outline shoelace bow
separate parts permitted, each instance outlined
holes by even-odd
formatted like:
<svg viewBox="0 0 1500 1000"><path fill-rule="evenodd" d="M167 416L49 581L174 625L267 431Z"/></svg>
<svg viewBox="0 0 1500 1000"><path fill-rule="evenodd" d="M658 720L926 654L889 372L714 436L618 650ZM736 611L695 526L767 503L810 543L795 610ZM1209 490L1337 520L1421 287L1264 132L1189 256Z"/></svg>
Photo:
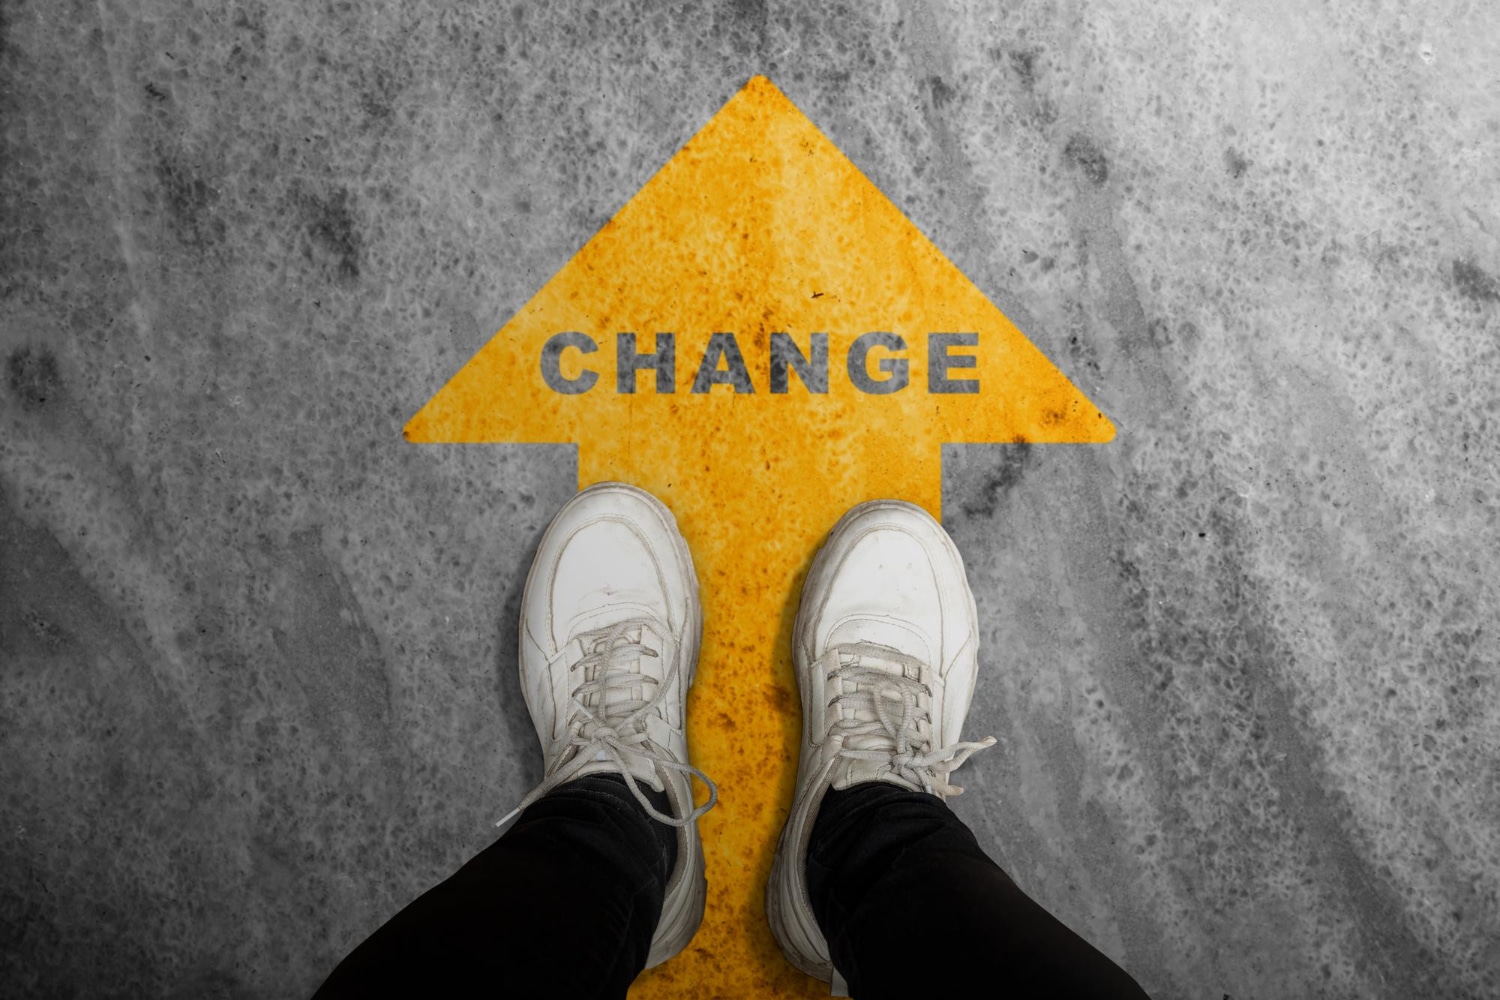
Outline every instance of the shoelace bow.
<svg viewBox="0 0 1500 1000"><path fill-rule="evenodd" d="M974 753L997 743L994 737L929 749L931 728L930 689L918 679L907 675L908 667L920 677L922 666L917 659L892 648L871 643L856 642L832 647L819 661L830 683L843 682L845 689L828 704L832 719L829 729L830 738L836 731L842 738L838 755L846 759L884 762L889 770L931 793L945 796L962 794L963 788L945 780ZM875 716L867 721L845 718L846 709ZM919 703L922 696L928 697L928 708Z"/></svg>
<svg viewBox="0 0 1500 1000"><path fill-rule="evenodd" d="M572 668L587 678L571 692L568 743L576 749L572 757L521 800L520 804L495 825L504 825L557 786L567 781L590 763L605 759L613 763L644 810L655 820L674 827L684 827L696 821L717 803L717 786L702 770L670 758L650 741L646 726L650 716L658 711L659 696L671 688L679 670L675 659L661 680L624 666L643 657L659 658L660 652L631 637L634 632L643 636L647 629L660 635L666 632L651 619L642 618L623 621L573 636L567 646L576 640L589 650ZM702 781L711 793L707 802L680 818L658 812L644 794L623 759L626 753L648 758L654 766L681 772ZM649 698L610 698L611 691L638 688L644 692L647 684L656 686Z"/></svg>

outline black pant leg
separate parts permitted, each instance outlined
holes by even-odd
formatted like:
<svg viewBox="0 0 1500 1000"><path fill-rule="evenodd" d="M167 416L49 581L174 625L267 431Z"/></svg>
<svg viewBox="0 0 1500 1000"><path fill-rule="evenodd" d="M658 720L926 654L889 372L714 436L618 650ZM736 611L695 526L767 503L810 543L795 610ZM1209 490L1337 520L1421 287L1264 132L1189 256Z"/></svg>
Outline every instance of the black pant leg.
<svg viewBox="0 0 1500 1000"><path fill-rule="evenodd" d="M865 783L840 791L829 790L820 807L808 850L807 877L815 916L829 942L832 960L856 998L948 996L982 996L1028 998L1143 998L1147 996L1128 974L1024 894L982 850L971 832L938 797L884 783Z"/></svg>
<svg viewBox="0 0 1500 1000"><path fill-rule="evenodd" d="M624 997L629 984L644 967L663 904L664 888L676 859L676 831L650 819L619 777L595 775L566 783L535 802L505 834L447 879L396 914L343 960L316 994L315 1000L389 996L511 996ZM643 788L657 809L667 812L667 798Z"/></svg>

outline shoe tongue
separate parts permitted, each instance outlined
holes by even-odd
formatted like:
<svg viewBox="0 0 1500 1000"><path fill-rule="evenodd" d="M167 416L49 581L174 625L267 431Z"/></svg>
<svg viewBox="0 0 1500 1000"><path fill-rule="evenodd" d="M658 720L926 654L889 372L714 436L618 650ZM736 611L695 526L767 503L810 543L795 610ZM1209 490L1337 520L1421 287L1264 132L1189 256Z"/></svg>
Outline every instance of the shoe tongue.
<svg viewBox="0 0 1500 1000"><path fill-rule="evenodd" d="M651 657L644 651L628 656L621 654L611 655L610 650L637 643L661 656L661 644L651 628L641 622L623 630L615 637L600 636L584 641L584 654L600 653L602 658L585 668L584 681L594 681L607 671L611 673L630 672L639 676L645 673L645 666L642 661ZM583 703L601 719L616 720L634 709L615 707L630 704L637 706L655 695L655 686L644 681L637 684L614 686L585 694Z"/></svg>
<svg viewBox="0 0 1500 1000"><path fill-rule="evenodd" d="M921 680L921 665L907 650L893 644L881 643L879 639L896 639L909 648L915 637L911 631L894 625L884 629L874 628L867 622L859 622L851 631L858 635L858 640L845 643L841 651L841 664L856 664L860 667L894 677ZM838 789L862 782L881 781L919 790L920 786L890 771L888 760L845 759L832 785ZM849 750L876 750L896 753L896 739L883 728L874 732L848 735L842 745ZM841 708L846 722L861 723L879 722L880 716L875 708L857 704L866 699L851 699L854 703ZM878 698L884 686L877 677L866 680L843 680L843 694L866 693ZM886 717L896 726L901 725L904 696L886 701ZM917 720L924 716L927 709L920 702L913 709L913 721L907 728L909 739L916 736ZM838 639L842 626L829 636L832 641ZM920 745L910 748L920 752Z"/></svg>
<svg viewBox="0 0 1500 1000"><path fill-rule="evenodd" d="M595 681L605 672L631 672L639 676L645 672L643 660L653 659L645 651L630 655L610 655L609 651L626 645L639 644L661 655L660 642L652 628L644 622L632 624L613 638L603 635L584 641L585 654L599 652L603 656L585 669L584 681ZM602 723L616 723L640 707L640 703L656 695L656 686L643 680L639 683L607 688L583 695L582 702ZM664 785L655 765L648 756L627 751L620 754L627 772L657 791L663 791ZM620 773L620 767L605 751L599 750L576 773L577 777L598 773Z"/></svg>
<svg viewBox="0 0 1500 1000"><path fill-rule="evenodd" d="M615 719L625 714L625 710L609 710L614 706L629 702L638 704L646 698L646 681L628 686L609 687L589 697L600 718ZM631 658L611 656L608 647L601 643L599 647L606 657L588 671L591 675L588 680L597 679L605 670L614 673L625 671L633 673L638 677L643 673L642 660L648 655L644 652L639 652ZM633 628L614 641L612 645L617 649L622 646L639 643L642 629Z"/></svg>

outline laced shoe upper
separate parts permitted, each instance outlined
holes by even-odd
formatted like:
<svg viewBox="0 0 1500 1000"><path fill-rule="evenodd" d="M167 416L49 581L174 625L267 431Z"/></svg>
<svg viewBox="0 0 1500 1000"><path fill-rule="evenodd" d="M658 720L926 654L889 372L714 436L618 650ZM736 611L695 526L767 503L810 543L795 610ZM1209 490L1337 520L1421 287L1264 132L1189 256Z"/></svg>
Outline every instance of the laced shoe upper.
<svg viewBox="0 0 1500 1000"><path fill-rule="evenodd" d="M865 781L886 781L944 797L961 794L964 789L945 780L975 752L994 745L995 738L934 746L932 669L918 659L895 648L867 642L852 642L831 647L813 664L824 676L824 691L830 695L824 715L830 726L821 742L828 748L831 787L842 788Z"/></svg>
<svg viewBox="0 0 1500 1000"><path fill-rule="evenodd" d="M545 779L496 825L502 825L560 784L581 776L602 771L621 774L639 803L652 818L675 827L686 827L717 804L717 786L702 770L672 757L670 749L652 737L653 726L673 727L664 699L682 680L676 640L668 629L652 617L633 617L578 632L548 666L551 671L565 671L575 685L570 692L564 736L549 756L552 761ZM709 790L709 800L684 816L661 814L641 791L638 782L643 780L659 791L663 788L658 768L699 778ZM659 678L641 666L647 659L666 664Z"/></svg>

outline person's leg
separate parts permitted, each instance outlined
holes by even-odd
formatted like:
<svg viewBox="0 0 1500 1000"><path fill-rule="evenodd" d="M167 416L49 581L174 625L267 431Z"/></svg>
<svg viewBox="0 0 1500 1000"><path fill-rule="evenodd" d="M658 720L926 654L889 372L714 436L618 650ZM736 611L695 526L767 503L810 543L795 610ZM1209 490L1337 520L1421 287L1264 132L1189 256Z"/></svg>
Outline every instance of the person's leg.
<svg viewBox="0 0 1500 1000"><path fill-rule="evenodd" d="M982 850L970 830L939 797L880 781L827 792L819 808L807 855L807 881L812 907L829 946L832 961L856 998L909 997L943 993L1028 998L1143 998L1147 996L1127 973L1023 893ZM939 960L925 961L919 951Z"/></svg>
<svg viewBox="0 0 1500 1000"><path fill-rule="evenodd" d="M532 804L509 831L448 879L412 902L348 955L318 991L316 1000L379 996L546 995L621 998L636 975L644 968L661 911L665 887L676 860L678 831L649 818L620 777L600 773L563 784ZM671 809L665 794L643 790L662 813Z"/></svg>
<svg viewBox="0 0 1500 1000"><path fill-rule="evenodd" d="M526 704L543 745L544 780L518 805L519 823L454 876L426 894L381 928L334 971L320 997L512 994L520 996L621 996L639 970L665 962L685 948L701 922L706 892L704 861L696 823L718 797L712 782L689 762L685 729L686 697L694 676L701 637L701 610L691 556L669 510L649 494L624 484L602 483L583 490L559 511L540 541L523 594L519 667ZM691 776L709 786L709 801L695 806Z"/></svg>
<svg viewBox="0 0 1500 1000"><path fill-rule="evenodd" d="M766 894L767 919L784 956L796 967L825 981L843 976L856 997L977 995L1031 997L1140 998L1143 994L1130 978L1024 895L984 853L942 800L963 790L948 779L971 755L995 743L960 739L978 673L978 617L959 551L938 523L920 507L897 501L873 501L854 508L836 524L809 569L793 631L793 658L804 717L795 796L780 839Z"/></svg>

